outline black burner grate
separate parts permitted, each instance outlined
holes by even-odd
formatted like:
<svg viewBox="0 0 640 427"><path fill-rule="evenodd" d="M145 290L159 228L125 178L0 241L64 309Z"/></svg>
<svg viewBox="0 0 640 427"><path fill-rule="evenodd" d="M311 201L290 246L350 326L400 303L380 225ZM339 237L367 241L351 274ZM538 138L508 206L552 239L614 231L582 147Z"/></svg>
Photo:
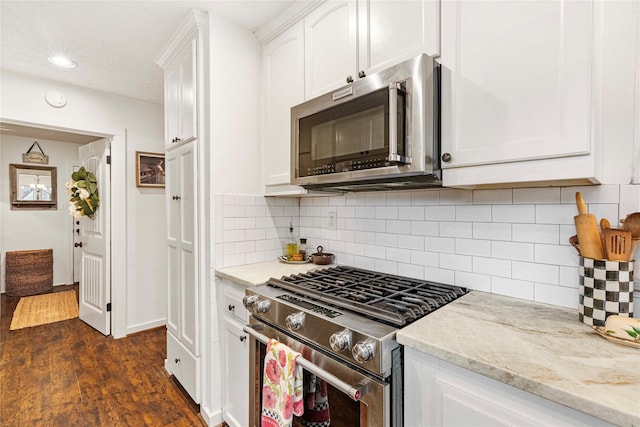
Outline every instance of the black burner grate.
<svg viewBox="0 0 640 427"><path fill-rule="evenodd" d="M269 285L282 288L344 309L348 309L398 327L405 326L468 292L465 288L360 269L351 267L339 266L270 280Z"/></svg>

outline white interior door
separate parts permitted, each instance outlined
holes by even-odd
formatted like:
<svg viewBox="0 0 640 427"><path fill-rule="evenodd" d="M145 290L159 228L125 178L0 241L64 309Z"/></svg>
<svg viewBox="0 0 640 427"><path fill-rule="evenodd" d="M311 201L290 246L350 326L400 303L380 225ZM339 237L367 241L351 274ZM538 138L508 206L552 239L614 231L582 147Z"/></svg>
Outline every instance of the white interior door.
<svg viewBox="0 0 640 427"><path fill-rule="evenodd" d="M79 155L80 161L87 171L94 173L97 180L100 205L95 214L93 219L83 216L80 220L81 264L81 270L79 288L79 305L80 319L92 327L105 335L109 335L111 331L111 320L110 311L111 293L110 200L110 167L107 163L107 157L110 153L110 141L104 139L79 147Z"/></svg>

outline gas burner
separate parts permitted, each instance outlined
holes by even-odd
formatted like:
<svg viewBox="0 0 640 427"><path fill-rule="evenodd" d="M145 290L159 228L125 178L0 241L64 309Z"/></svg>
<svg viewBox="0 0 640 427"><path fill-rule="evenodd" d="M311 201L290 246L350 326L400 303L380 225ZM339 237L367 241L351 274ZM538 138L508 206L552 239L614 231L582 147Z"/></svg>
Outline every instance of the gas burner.
<svg viewBox="0 0 640 427"><path fill-rule="evenodd" d="M468 292L465 288L371 271L351 267L337 266L284 277L280 279L271 278L267 284L273 287L285 289L299 295L342 309L353 311L395 327L404 327Z"/></svg>

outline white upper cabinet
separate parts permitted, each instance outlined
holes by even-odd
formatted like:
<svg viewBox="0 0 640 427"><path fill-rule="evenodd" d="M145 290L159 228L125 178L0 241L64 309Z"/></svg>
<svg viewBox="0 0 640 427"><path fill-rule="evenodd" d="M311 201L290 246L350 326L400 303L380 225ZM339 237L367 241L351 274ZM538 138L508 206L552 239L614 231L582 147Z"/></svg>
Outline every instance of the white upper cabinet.
<svg viewBox="0 0 640 427"><path fill-rule="evenodd" d="M606 2L580 1L482 1L452 0L442 2L441 40L443 181L445 186L467 187L472 188L481 185L581 184L602 182L602 130L619 120L607 114L607 108L626 108L627 100L622 100L619 107L600 102L598 97L619 86L627 85L632 92L632 70L610 65L619 57L628 57L627 46L633 36L628 23L612 16L608 8L616 7ZM618 19L618 28L607 37L602 34L613 19ZM628 143L619 139L606 141L611 146ZM605 62L602 52L609 56Z"/></svg>
<svg viewBox="0 0 640 427"><path fill-rule="evenodd" d="M368 0L330 1L323 4L305 17L305 98L310 99L342 86L370 74L389 67L423 52L433 56L439 54L439 1L427 0L388 1Z"/></svg>
<svg viewBox="0 0 640 427"><path fill-rule="evenodd" d="M304 18L305 42L305 95L308 100L333 89L347 84L349 75L353 81L357 76L357 57L356 53L357 39L357 5L355 1L327 1Z"/></svg>
<svg viewBox="0 0 640 427"><path fill-rule="evenodd" d="M266 196L275 193L282 194L283 192L298 193L304 191L301 187L289 185L290 181L290 152L291 130L290 122L291 112L291 107L304 101L304 30L302 21L293 26L266 45L263 51L263 78L265 98L263 114L264 146L263 164Z"/></svg>
<svg viewBox="0 0 640 427"><path fill-rule="evenodd" d="M177 144L187 142L197 138L197 125L196 72L197 68L196 63L197 40L194 39L184 45L165 70L165 147L168 148Z"/></svg>
<svg viewBox="0 0 640 427"><path fill-rule="evenodd" d="M358 27L359 41L358 45L359 63L359 69L369 74L379 71L422 53L426 53L432 56L438 56L440 52L440 27L439 23L440 1L436 0L383 1L377 0L358 0Z"/></svg>

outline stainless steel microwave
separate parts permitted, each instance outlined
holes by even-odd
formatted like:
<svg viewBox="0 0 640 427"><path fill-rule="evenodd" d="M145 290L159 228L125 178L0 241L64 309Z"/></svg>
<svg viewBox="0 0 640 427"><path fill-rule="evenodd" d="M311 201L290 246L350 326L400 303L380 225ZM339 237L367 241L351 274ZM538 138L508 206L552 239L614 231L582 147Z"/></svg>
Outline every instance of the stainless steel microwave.
<svg viewBox="0 0 640 427"><path fill-rule="evenodd" d="M311 190L334 191L366 191L436 187L441 186L439 126L440 99L439 66L432 57L423 54L392 67L365 77L333 92L318 97L291 108L292 141L291 146L291 183Z"/></svg>

